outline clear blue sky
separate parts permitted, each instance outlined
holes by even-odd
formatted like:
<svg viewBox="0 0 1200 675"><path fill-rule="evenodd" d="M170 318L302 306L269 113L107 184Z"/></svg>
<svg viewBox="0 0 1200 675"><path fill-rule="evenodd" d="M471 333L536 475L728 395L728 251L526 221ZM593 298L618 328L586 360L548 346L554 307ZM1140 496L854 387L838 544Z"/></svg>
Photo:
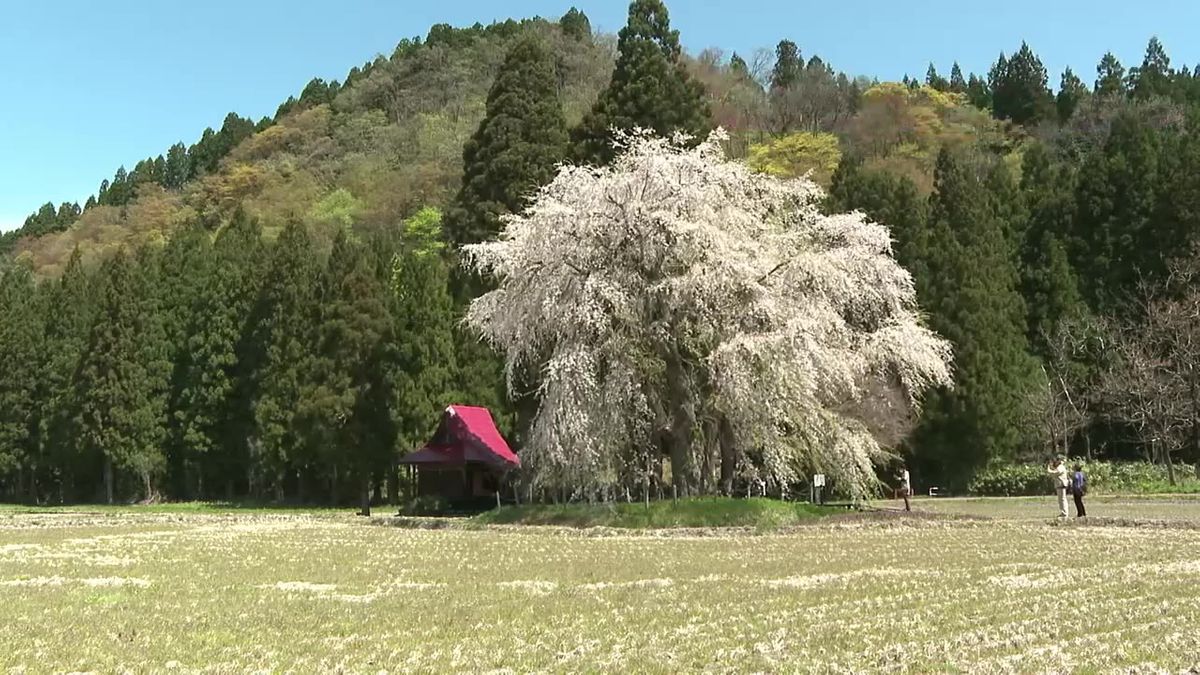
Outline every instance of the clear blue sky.
<svg viewBox="0 0 1200 675"><path fill-rule="evenodd" d="M5 4L0 21L0 79L8 92L0 106L0 230L15 227L42 202L82 201L118 167L161 152L175 141L194 142L206 126L217 126L230 110L259 119L315 76L341 79L349 68L380 53L389 54L399 39L424 34L434 22L461 25L538 14L555 18L575 3L589 15L595 28L615 32L624 22L626 0L344 0L321 2L313 0L14 0ZM1025 38L1046 63L1054 86L1062 68L1070 64L1089 83L1102 52L1112 49L1126 66L1138 64L1149 36L1159 35L1175 65L1200 61L1200 3L1188 0L1137 3L1113 0L1012 0L987 4L972 0L930 0L904 3L887 0L668 0L673 22L689 52L712 46L746 53L786 37L796 41L805 55L818 54L839 70L894 80L906 73L922 76L931 59L945 75L956 58L966 71L984 72L1001 50L1011 53Z"/></svg>

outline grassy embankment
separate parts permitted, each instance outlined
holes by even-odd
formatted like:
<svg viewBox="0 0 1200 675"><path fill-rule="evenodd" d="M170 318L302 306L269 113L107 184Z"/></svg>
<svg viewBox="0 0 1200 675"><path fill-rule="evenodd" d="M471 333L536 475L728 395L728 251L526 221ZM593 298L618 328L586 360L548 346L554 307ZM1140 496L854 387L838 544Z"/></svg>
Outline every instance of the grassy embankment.
<svg viewBox="0 0 1200 675"><path fill-rule="evenodd" d="M755 498L698 497L686 499L636 503L543 505L507 506L475 516L471 522L481 524L510 524L649 529L689 527L749 527L768 529L789 526L839 512L839 509L804 503Z"/></svg>

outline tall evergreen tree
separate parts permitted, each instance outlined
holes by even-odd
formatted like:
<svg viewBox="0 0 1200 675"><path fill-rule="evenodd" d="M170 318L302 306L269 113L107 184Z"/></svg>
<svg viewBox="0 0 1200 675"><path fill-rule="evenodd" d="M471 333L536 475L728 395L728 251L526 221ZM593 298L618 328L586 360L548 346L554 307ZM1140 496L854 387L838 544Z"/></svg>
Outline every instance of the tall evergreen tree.
<svg viewBox="0 0 1200 675"><path fill-rule="evenodd" d="M992 105L992 94L987 82L973 73L969 77L966 94L967 93L968 101L974 106L984 110L990 110Z"/></svg>
<svg viewBox="0 0 1200 675"><path fill-rule="evenodd" d="M735 52L731 56L728 66L729 70L738 80L745 81L752 79L749 67L744 58Z"/></svg>
<svg viewBox="0 0 1200 675"><path fill-rule="evenodd" d="M166 471L165 445L169 429L169 400L173 358L176 351L167 332L166 317L166 277L170 272L165 270L161 260L164 251L153 244L147 244L138 248L132 259L133 294L127 301L133 303L137 318L137 352L144 378L143 389L144 402L138 414L141 426L140 445L131 449L125 465L141 479L144 499L155 499L160 496L157 483Z"/></svg>
<svg viewBox="0 0 1200 675"><path fill-rule="evenodd" d="M185 471L180 493L202 499L206 493L205 485L224 482L226 497L232 497L232 482L243 455L237 429L245 429L235 396L240 377L238 347L244 332L252 299L254 254L259 244L259 227L239 210L231 223L220 235L210 253L212 262L193 301L183 350L176 357L176 372L172 412Z"/></svg>
<svg viewBox="0 0 1200 675"><path fill-rule="evenodd" d="M232 317L238 333L234 346L235 362L233 369L224 371L230 379L232 386L218 424L221 438L215 458L211 453L205 469L211 483L224 482L226 498L233 499L234 485L252 475L250 438L255 437L255 419L253 413L253 402L257 386L259 369L263 363L257 344L260 313L256 311L265 273L268 267L260 222L238 210L227 226L219 232L213 246L214 261L207 292L213 293L220 306Z"/></svg>
<svg viewBox="0 0 1200 675"><path fill-rule="evenodd" d="M1129 90L1135 99L1146 100L1156 96L1170 96L1172 92L1172 72L1170 68L1170 61L1161 43L1157 37L1152 37L1148 43L1144 58L1140 67L1132 69L1129 74Z"/></svg>
<svg viewBox="0 0 1200 675"><path fill-rule="evenodd" d="M1062 74L1059 91L1056 97L1056 106L1059 122L1066 123L1072 116L1082 100L1089 95L1089 91L1082 81L1068 66Z"/></svg>
<svg viewBox="0 0 1200 675"><path fill-rule="evenodd" d="M1159 186L1156 211L1154 221L1160 237L1164 239L1158 245L1162 255L1168 258L1177 258L1187 255L1200 241L1200 180L1196 180L1200 174L1200 119L1193 118L1183 133L1164 133L1164 147L1160 157L1158 176Z"/></svg>
<svg viewBox="0 0 1200 675"><path fill-rule="evenodd" d="M1010 120L1019 124L1034 123L1046 117L1052 100L1047 84L1047 74L1043 64L1024 41L1020 49L1008 60L1002 53L989 75L992 94L992 111L995 118Z"/></svg>
<svg viewBox="0 0 1200 675"><path fill-rule="evenodd" d="M116 495L115 471L120 470L134 474L140 480L145 498L154 497L153 480L165 469L161 446L164 434L165 394L165 347L152 293L152 282L136 268L135 263L122 251L106 261L101 274L103 289L87 347L74 382L75 393L79 401L77 422L78 440L83 450L102 461L105 499L112 504Z"/></svg>
<svg viewBox="0 0 1200 675"><path fill-rule="evenodd" d="M989 89L993 95L993 107L995 104L995 99L997 95L1002 93L1009 75L1008 72L1008 59L1004 52L1001 51L996 62L994 62L988 72L986 81Z"/></svg>
<svg viewBox="0 0 1200 675"><path fill-rule="evenodd" d="M796 43L785 39L777 44L775 53L776 57L770 80L770 91L789 89L799 82L805 64Z"/></svg>
<svg viewBox="0 0 1200 675"><path fill-rule="evenodd" d="M167 154L163 171L162 182L163 187L170 189L179 189L191 177L191 167L186 147L181 143L176 143L169 148Z"/></svg>
<svg viewBox="0 0 1200 675"><path fill-rule="evenodd" d="M937 71L932 61L928 67L925 79L925 84L930 87L940 92L950 91L950 82L940 75Z"/></svg>
<svg viewBox="0 0 1200 675"><path fill-rule="evenodd" d="M807 66L795 42L786 39L780 41L776 48L776 57L772 71L768 89L768 100L771 116L771 128L776 133L785 134L795 130L804 120L797 99L802 94L798 93L806 77Z"/></svg>
<svg viewBox="0 0 1200 675"><path fill-rule="evenodd" d="M591 39L592 35L592 31L590 21L585 13L579 10L575 7L571 7L560 19L559 24L564 34L574 39L581 41L587 41Z"/></svg>
<svg viewBox="0 0 1200 675"><path fill-rule="evenodd" d="M38 461L38 426L39 352L42 348L43 328L43 314L30 271L20 264L0 269L0 352L3 356L0 360L0 484L9 483L11 496L19 498L36 497L34 478Z"/></svg>
<svg viewBox="0 0 1200 675"><path fill-rule="evenodd" d="M413 449L426 440L440 412L447 405L458 402L479 405L494 405L495 401L475 399L476 393L460 390L460 366L478 367L478 358L460 364L456 339L458 331L458 310L448 291L449 274L445 263L439 255L417 249L410 249L397 255L394 262L393 291L397 300L395 331L396 366L395 377L398 438L401 448Z"/></svg>
<svg viewBox="0 0 1200 675"><path fill-rule="evenodd" d="M83 269L81 252L77 246L73 252L61 277L55 282L47 282L45 308L45 339L42 350L41 389L38 398L41 408L39 413L41 452L57 470L54 478L59 482L59 498L75 498L80 469L84 469L75 441L78 432L75 422L80 401L73 387L73 381L88 344L95 304L92 280Z"/></svg>
<svg viewBox="0 0 1200 675"><path fill-rule="evenodd" d="M500 215L520 211L531 193L552 178L557 163L564 158L567 148L566 125L558 98L554 63L542 45L533 38L522 38L514 45L508 54L488 95L485 118L463 149L464 174L461 188L446 219L445 232L454 247L489 240L500 231Z"/></svg>
<svg viewBox="0 0 1200 675"><path fill-rule="evenodd" d="M265 473L255 478L272 486L276 499L283 499L288 472L295 467L304 467L312 462L314 449L307 442L297 410L313 364L314 346L315 293L318 280L318 268L315 248L311 236L303 224L292 220L282 231L272 253L255 316L250 359L256 366L252 408L255 424L252 461Z"/></svg>
<svg viewBox="0 0 1200 675"><path fill-rule="evenodd" d="M935 178L935 194L931 199L929 256L931 287L925 302L930 309L932 326L955 345L956 379L954 390L939 392L928 404L915 442L926 469L951 481L962 481L989 459L1011 458L1021 442L1020 422L1025 394L1034 365L1027 348L1024 305L1019 294L1014 252L1005 235L1005 225L985 184L969 161L944 148L939 156Z"/></svg>
<svg viewBox="0 0 1200 675"><path fill-rule="evenodd" d="M888 227L895 242L895 253L897 261L912 274L918 290L918 296L923 305L930 290L927 212L927 200L923 199L910 179L887 172L865 170L860 159L848 156L842 160L833 176L829 196L829 212L862 211L872 220Z"/></svg>
<svg viewBox="0 0 1200 675"><path fill-rule="evenodd" d="M179 353L186 349L188 333L196 301L207 278L212 261L211 234L198 224L188 224L173 233L163 249L161 257L161 274L163 285L159 291L162 298L163 325L172 348L171 359L176 362Z"/></svg>
<svg viewBox="0 0 1200 675"><path fill-rule="evenodd" d="M1126 113L1114 120L1107 140L1086 157L1081 168L1076 193L1077 215L1074 222L1073 243L1075 263L1081 275L1081 286L1092 309L1103 313L1119 311L1140 279L1151 280L1164 271L1168 252L1176 248L1179 240L1169 236L1161 229L1167 225L1155 217L1161 187L1159 174L1162 146L1161 139L1149 123L1133 113Z"/></svg>
<svg viewBox="0 0 1200 675"><path fill-rule="evenodd" d="M956 93L966 93L968 89L968 84L964 77L958 62L953 62L949 83L949 91Z"/></svg>
<svg viewBox="0 0 1200 675"><path fill-rule="evenodd" d="M209 317L194 315L199 310L198 299L208 281L212 258L209 232L198 224L189 224L174 233L168 241L160 257L162 283L158 290L162 303L162 322L169 348L169 359L173 366L168 403L169 436L166 448L172 492L183 495L188 491L184 481L185 458L190 454L184 446L185 429L181 425L188 401L182 398L183 389L189 386L185 378L186 363L195 345L190 340L198 322L202 325ZM190 473L194 473L194 467L188 467Z"/></svg>
<svg viewBox="0 0 1200 675"><path fill-rule="evenodd" d="M1041 144L1033 144L1024 156L1021 186L1028 212L1028 221L1020 252L1022 276L1021 288L1028 314L1028 340L1039 356L1049 357L1047 340L1053 333L1059 321L1080 314L1083 308L1077 277L1068 257L1067 244L1075 214L1072 180L1068 167L1054 165L1049 152Z"/></svg>
<svg viewBox="0 0 1200 675"><path fill-rule="evenodd" d="M303 409L310 432L324 450L321 460L337 475L339 466L351 469L357 481L363 515L370 514L370 486L373 477L383 473L395 445L387 403L389 382L378 375L383 365L381 358L386 344L391 342L391 323L386 296L387 287L381 283L365 251L342 230L338 233L322 282L321 314L311 378Z"/></svg>
<svg viewBox="0 0 1200 675"><path fill-rule="evenodd" d="M1117 58L1110 52L1106 52L1097 66L1097 79L1094 86L1094 92L1097 96L1104 97L1122 96L1126 94L1125 70Z"/></svg>
<svg viewBox="0 0 1200 675"><path fill-rule="evenodd" d="M711 130L710 110L701 84L690 76L683 61L678 32L670 28L667 9L661 0L635 0L630 4L628 24L619 32L616 64L610 84L599 96L596 104L572 133L573 157L582 163L607 164L614 155L612 128L627 130L637 127L650 130L660 135L684 132L699 140Z"/></svg>

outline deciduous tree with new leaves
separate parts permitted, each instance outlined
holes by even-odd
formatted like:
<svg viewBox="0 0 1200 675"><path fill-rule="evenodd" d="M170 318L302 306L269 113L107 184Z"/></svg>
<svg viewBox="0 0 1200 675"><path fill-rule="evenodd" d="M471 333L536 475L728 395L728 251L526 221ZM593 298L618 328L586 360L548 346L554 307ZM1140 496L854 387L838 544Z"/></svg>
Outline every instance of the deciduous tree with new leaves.
<svg viewBox="0 0 1200 675"><path fill-rule="evenodd" d="M540 483L588 490L637 482L646 468L667 457L678 494L728 491L736 474L786 486L809 472L824 472L855 497L875 488L875 463L887 456L875 434L897 415L918 408L923 392L951 382L949 345L921 323L911 276L893 260L889 231L858 213L825 215L818 209L822 191L808 179L785 180L756 173L724 156L719 131L691 150L684 138L662 139L641 131L619 137L617 161L607 168L564 166L524 214L508 216L499 240L465 247L473 267L500 280L497 289L473 301L467 320L505 353L510 374L531 363L542 369L541 404L522 457ZM906 411L864 402L890 399Z"/></svg>

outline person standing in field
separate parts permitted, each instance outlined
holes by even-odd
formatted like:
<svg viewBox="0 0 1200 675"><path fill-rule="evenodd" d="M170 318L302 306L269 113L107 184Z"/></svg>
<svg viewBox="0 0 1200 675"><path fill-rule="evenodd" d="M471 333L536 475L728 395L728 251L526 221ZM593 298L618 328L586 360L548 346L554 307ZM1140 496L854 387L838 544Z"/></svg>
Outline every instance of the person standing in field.
<svg viewBox="0 0 1200 675"><path fill-rule="evenodd" d="M1076 463L1073 468L1073 473L1071 479L1071 492L1075 503L1076 511L1076 517L1086 517L1086 512L1083 500L1087 488L1086 477L1081 466L1083 465Z"/></svg>
<svg viewBox="0 0 1200 675"><path fill-rule="evenodd" d="M899 489L904 502L906 513L911 511L910 505L911 487L910 474L906 464L902 464L899 473L897 477L899 481Z"/></svg>
<svg viewBox="0 0 1200 675"><path fill-rule="evenodd" d="M1059 509L1059 518L1066 518L1068 514L1067 492L1071 484L1070 476L1065 464L1065 458L1060 457L1055 461L1050 462L1047 467L1047 471L1051 476L1054 483L1058 499Z"/></svg>

